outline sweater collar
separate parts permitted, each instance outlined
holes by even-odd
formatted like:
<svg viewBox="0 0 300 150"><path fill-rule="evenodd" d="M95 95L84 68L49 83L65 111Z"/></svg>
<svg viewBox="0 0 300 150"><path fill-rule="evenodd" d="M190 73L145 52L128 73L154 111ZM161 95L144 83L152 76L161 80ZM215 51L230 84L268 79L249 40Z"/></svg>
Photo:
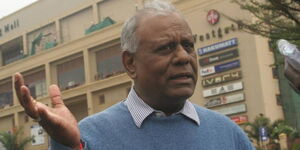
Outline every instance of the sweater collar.
<svg viewBox="0 0 300 150"><path fill-rule="evenodd" d="M164 113L158 110L156 110L151 107L142 100L137 94L133 88L131 88L131 89L126 100L125 99L124 103L127 107L137 127L140 128L143 122L150 114L154 113L160 116L164 116ZM186 101L183 108L178 112L173 115L180 114L181 114L185 116L193 121L199 126L200 124L200 120L193 104L188 100L186 100Z"/></svg>

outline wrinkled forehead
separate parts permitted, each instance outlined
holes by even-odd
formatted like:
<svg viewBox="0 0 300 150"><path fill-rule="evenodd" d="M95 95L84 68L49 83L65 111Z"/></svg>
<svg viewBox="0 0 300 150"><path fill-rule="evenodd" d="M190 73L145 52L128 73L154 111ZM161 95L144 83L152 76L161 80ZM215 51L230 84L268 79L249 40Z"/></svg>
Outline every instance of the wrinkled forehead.
<svg viewBox="0 0 300 150"><path fill-rule="evenodd" d="M152 34L159 32L159 29L168 29L168 27L176 26L180 27L188 33L191 34L191 30L189 26L185 20L180 14L172 12L165 12L160 14L156 13L155 14L147 13L143 15L140 15L136 23L136 32L137 36L141 35L144 32L155 32Z"/></svg>
<svg viewBox="0 0 300 150"><path fill-rule="evenodd" d="M180 31L180 34L186 36L192 36L192 34L191 30L189 26L182 16L176 13L172 12L173 13L155 14L147 14L143 15L143 17L139 19L139 22L137 22L136 35L138 39L142 39L151 37L155 36L161 33L161 32L171 34L173 34L168 32Z"/></svg>

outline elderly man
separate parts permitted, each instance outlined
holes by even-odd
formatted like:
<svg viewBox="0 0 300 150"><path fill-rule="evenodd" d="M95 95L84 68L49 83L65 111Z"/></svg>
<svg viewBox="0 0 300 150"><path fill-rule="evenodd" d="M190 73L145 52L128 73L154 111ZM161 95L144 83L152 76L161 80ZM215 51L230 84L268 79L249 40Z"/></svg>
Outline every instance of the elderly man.
<svg viewBox="0 0 300 150"><path fill-rule="evenodd" d="M193 104L187 100L193 94L197 79L197 65L196 54L194 50L194 42L191 30L182 16L168 3L159 1L155 1L147 4L144 9L140 10L131 18L124 25L121 37L121 45L123 50L122 57L123 64L126 69L128 74L133 80L134 84L127 98L104 111L88 117L84 119L80 122L78 127L77 122L61 100L60 92L57 86L53 85L49 87L49 92L54 108L50 108L41 103L37 102L31 97L28 89L24 84L23 77L19 74L15 74L16 84L16 91L19 99L27 114L33 118L38 119L40 124L48 133L51 137L51 145L50 149L57 150L83 149L94 150L124 150L168 150L166 149L179 150L185 149L194 150L250 150L254 149L242 130L235 124L226 117L206 109Z"/></svg>

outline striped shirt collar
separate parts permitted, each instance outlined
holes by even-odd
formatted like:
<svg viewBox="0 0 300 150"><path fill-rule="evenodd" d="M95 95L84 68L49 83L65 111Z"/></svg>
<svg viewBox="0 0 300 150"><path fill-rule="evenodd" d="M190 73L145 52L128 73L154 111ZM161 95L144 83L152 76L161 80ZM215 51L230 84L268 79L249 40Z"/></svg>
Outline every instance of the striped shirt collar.
<svg viewBox="0 0 300 150"><path fill-rule="evenodd" d="M130 113L137 127L140 128L143 122L150 114L155 113L164 113L160 111L158 111L152 108L147 104L138 96L133 88L131 88L131 89L126 100L124 102L125 105L127 106ZM186 100L186 101L183 108L178 112L174 114L182 114L186 116L188 118L192 120L198 125L200 125L200 121L197 113L192 103L188 100Z"/></svg>

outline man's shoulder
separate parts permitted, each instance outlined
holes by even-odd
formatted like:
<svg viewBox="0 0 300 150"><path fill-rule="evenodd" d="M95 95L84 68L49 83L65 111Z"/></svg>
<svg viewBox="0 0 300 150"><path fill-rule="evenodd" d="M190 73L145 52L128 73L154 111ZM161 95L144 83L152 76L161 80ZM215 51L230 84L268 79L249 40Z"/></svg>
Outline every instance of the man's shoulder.
<svg viewBox="0 0 300 150"><path fill-rule="evenodd" d="M224 124L231 126L235 126L237 125L226 116L222 114L217 112L203 107L196 104L193 104L195 108L196 112L197 112L200 119L200 122L204 123L203 122L211 124L216 123L225 125Z"/></svg>
<svg viewBox="0 0 300 150"><path fill-rule="evenodd" d="M98 124L98 125L106 122L110 120L115 120L119 118L123 115L125 115L128 110L126 106L125 106L123 102L118 102L120 103L115 104L104 110L100 112L94 114L85 118L79 122L79 126L84 126L90 124Z"/></svg>

